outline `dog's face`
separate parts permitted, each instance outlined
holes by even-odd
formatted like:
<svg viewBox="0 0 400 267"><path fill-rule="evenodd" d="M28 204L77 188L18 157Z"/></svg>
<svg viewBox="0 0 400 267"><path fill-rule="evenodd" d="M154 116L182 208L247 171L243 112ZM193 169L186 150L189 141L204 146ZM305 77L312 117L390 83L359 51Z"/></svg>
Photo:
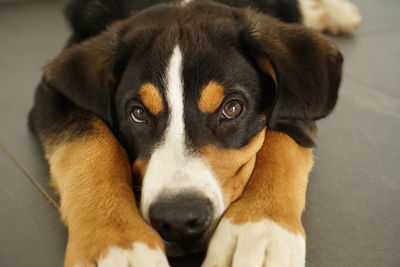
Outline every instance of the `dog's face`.
<svg viewBox="0 0 400 267"><path fill-rule="evenodd" d="M269 76L262 73L254 58L250 57L241 42L236 23L232 18L223 16L221 11L213 10L214 14L192 12L188 12L181 8L172 7L155 10L141 16L154 17L156 12L162 12L164 18L147 22L143 31L138 31L132 38L138 38L147 45L133 51L117 89L115 106L117 111L116 115L122 140L135 153L133 166L136 176L141 182L141 210L143 217L155 227L167 242L185 242L185 248L193 241L198 242L207 239L226 207L240 195L253 169L257 152L263 143L267 102L272 100L275 84Z"/></svg>
<svg viewBox="0 0 400 267"><path fill-rule="evenodd" d="M141 190L140 209L144 218L155 228L174 250L170 254L178 254L180 249L195 250L204 245L211 234L221 216L230 203L239 197L252 173L257 152L263 145L265 127L286 132L302 145L311 146L313 138L306 121L326 116L335 105L340 76L341 56L328 40L315 33L305 30L300 25L287 25L267 16L256 14L249 11L212 3L194 3L184 7L171 5L155 7L144 11L126 20L112 25L105 33L67 51L47 67L46 76L49 84L57 88L80 80L80 86L94 89L93 95L87 94L81 105L92 110L110 123L133 160L133 171ZM72 78L56 78L70 72L71 68L83 70Z"/></svg>

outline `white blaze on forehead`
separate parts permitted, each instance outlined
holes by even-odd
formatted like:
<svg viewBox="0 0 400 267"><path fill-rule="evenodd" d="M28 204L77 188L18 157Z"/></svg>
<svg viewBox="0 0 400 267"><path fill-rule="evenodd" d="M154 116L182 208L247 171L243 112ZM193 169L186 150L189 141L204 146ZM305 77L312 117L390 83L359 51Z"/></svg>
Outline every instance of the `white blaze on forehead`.
<svg viewBox="0 0 400 267"><path fill-rule="evenodd" d="M183 93L183 84L181 75L182 71L182 55L178 45L176 46L173 51L169 65L167 71L167 89L166 96L167 100L170 110L170 117L169 124L166 130L165 135L165 146L172 146L171 148L180 154L184 153L185 147L184 148L185 138L183 112L184 112Z"/></svg>
<svg viewBox="0 0 400 267"><path fill-rule="evenodd" d="M141 211L144 218L149 222L149 207L161 194L173 196L184 190L200 192L212 201L214 208L214 215L216 220L222 213L224 208L222 192L219 184L208 165L206 165L200 157L188 152L185 143L184 104L184 97L182 75L182 54L178 45L173 50L165 75L166 93L166 98L169 109L169 119L161 142L154 150L151 156L147 170L143 180L141 203Z"/></svg>

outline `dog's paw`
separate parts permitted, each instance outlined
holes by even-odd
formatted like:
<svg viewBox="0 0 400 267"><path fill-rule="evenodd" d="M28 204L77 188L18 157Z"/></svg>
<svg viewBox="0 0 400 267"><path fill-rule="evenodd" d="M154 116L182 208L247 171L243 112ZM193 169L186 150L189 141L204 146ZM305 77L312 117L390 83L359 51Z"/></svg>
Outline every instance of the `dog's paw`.
<svg viewBox="0 0 400 267"><path fill-rule="evenodd" d="M361 16L359 11L357 7L351 3L346 0L323 0L322 3L328 18L326 30L333 34L350 34L354 32L358 28L361 23Z"/></svg>
<svg viewBox="0 0 400 267"><path fill-rule="evenodd" d="M145 266L152 267L170 267L165 254L161 249L157 248L151 248L145 244L140 242L135 242L131 248L123 248L112 246L105 252L103 256L99 256L97 259L95 258L89 260L87 259L80 261L76 261L73 265L67 264L65 266L82 267L141 267Z"/></svg>
<svg viewBox="0 0 400 267"><path fill-rule="evenodd" d="M268 219L256 222L249 222L242 224L233 224L230 220L225 218L219 224L210 242L206 257L202 267L240 267L244 266L259 267L305 267L305 240L303 236L290 233L278 224Z"/></svg>
<svg viewBox="0 0 400 267"><path fill-rule="evenodd" d="M312 28L319 31L323 31L326 30L328 21L328 16L321 2L316 0L300 0L299 2L301 11L303 16L303 24L308 27Z"/></svg>
<svg viewBox="0 0 400 267"><path fill-rule="evenodd" d="M141 267L145 266L152 267L169 267L167 259L164 252L160 249L156 248L151 248L145 244L140 242L137 242L132 245L132 248L109 247L104 256L99 256L99 259L94 259L90 261L78 262L72 265L74 267Z"/></svg>
<svg viewBox="0 0 400 267"><path fill-rule="evenodd" d="M69 267L141 267L145 266L154 267L169 267L162 240L158 234L149 226L142 221L138 221L133 225L124 225L123 227L116 225L104 227L87 227L87 225L81 224L77 227L70 227L64 266Z"/></svg>
<svg viewBox="0 0 400 267"><path fill-rule="evenodd" d="M138 242L132 246L132 249L123 249L116 247L111 247L105 257L99 260L97 266L100 267L140 267L144 266L149 267L165 267L169 266L167 259L163 251L159 249L153 249L142 243Z"/></svg>

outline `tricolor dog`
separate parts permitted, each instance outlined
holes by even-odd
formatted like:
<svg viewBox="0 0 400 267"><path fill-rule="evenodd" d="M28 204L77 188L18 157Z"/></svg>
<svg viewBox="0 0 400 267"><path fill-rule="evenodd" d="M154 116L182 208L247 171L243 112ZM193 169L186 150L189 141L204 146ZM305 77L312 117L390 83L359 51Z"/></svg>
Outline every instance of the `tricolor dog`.
<svg viewBox="0 0 400 267"><path fill-rule="evenodd" d="M295 0L148 1L128 0L77 0L70 3L65 11L74 31L64 51L45 66L42 80L37 88L34 107L31 113L30 122L44 149L49 165L53 185L60 196L60 212L69 234L64 266L121 266L158 267L169 266L166 255L176 256L208 248L203 266L253 266L284 267L305 265L305 233L301 222L308 176L313 164L312 151L315 135L315 121L328 115L335 106L341 77L342 55L327 37L298 23L302 19L315 28L329 27L311 15L313 9L308 0L301 1L301 5ZM357 10L353 10L351 24L340 24L341 31L352 31L359 22ZM318 10L335 0L315 1ZM351 8L347 2L338 0L336 4ZM340 21L330 15L330 21Z"/></svg>

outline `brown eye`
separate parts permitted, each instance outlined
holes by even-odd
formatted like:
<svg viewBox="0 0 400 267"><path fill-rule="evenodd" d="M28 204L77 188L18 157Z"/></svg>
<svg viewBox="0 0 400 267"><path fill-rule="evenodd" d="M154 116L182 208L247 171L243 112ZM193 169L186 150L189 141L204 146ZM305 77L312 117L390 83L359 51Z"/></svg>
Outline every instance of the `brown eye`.
<svg viewBox="0 0 400 267"><path fill-rule="evenodd" d="M148 113L143 107L139 106L134 106L130 114L133 120L137 123L143 123L147 122L149 116Z"/></svg>
<svg viewBox="0 0 400 267"><path fill-rule="evenodd" d="M243 109L243 103L238 100L231 100L224 105L222 112L223 117L229 119L233 119L238 117L241 113Z"/></svg>

